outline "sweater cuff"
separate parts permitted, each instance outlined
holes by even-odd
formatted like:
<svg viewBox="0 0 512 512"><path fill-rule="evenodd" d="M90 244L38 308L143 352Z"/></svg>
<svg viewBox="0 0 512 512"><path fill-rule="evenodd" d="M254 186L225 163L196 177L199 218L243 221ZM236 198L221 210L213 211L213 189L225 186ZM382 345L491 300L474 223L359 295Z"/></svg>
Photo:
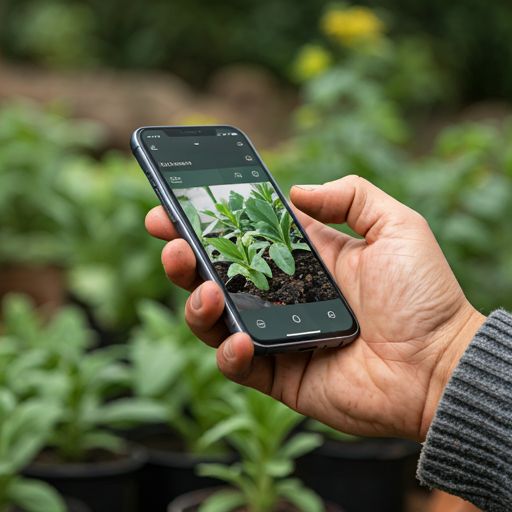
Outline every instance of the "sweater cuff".
<svg viewBox="0 0 512 512"><path fill-rule="evenodd" d="M419 461L417 475L423 485L440 489L468 500L483 510L502 512L512 510L512 316L501 309L493 312L479 330L463 355L446 388L426 437Z"/></svg>

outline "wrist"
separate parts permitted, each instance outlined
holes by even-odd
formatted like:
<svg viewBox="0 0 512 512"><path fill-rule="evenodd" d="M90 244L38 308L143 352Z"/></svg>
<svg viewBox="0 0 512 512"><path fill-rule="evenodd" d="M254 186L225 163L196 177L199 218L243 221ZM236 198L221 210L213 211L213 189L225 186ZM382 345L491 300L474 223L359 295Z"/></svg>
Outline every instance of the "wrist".
<svg viewBox="0 0 512 512"><path fill-rule="evenodd" d="M423 442L427 433L445 389L458 363L477 332L487 318L479 312L467 301L454 316L439 329L434 342L440 346L427 391L419 431L419 439Z"/></svg>

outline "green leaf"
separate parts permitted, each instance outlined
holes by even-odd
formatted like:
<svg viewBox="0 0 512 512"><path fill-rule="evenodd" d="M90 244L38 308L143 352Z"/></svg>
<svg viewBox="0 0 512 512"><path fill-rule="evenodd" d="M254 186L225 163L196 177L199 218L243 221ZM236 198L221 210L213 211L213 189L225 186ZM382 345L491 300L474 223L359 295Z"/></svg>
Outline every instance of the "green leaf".
<svg viewBox="0 0 512 512"><path fill-rule="evenodd" d="M243 208L244 198L242 195L234 191L231 191L229 195L229 208L233 211L240 210Z"/></svg>
<svg viewBox="0 0 512 512"><path fill-rule="evenodd" d="M240 486L243 485L241 468L237 463L230 466L226 466L221 464L212 464L199 464L197 467L197 474L201 476L214 478L225 481L236 486Z"/></svg>
<svg viewBox="0 0 512 512"><path fill-rule="evenodd" d="M114 401L102 406L96 411L95 416L92 420L100 424L108 425L148 423L162 421L166 419L167 410L165 406L153 400L141 398L123 398Z"/></svg>
<svg viewBox="0 0 512 512"><path fill-rule="evenodd" d="M269 250L269 254L272 259L280 269L284 272L289 275L293 275L295 272L295 261L293 255L285 245L281 243L275 243L270 246Z"/></svg>
<svg viewBox="0 0 512 512"><path fill-rule="evenodd" d="M303 455L315 449L323 444L323 439L320 434L306 433L298 433L291 439L280 449L279 454L280 457L294 459Z"/></svg>
<svg viewBox="0 0 512 512"><path fill-rule="evenodd" d="M202 503L197 512L230 512L246 504L244 495L241 492L233 490L221 490L214 494Z"/></svg>
<svg viewBox="0 0 512 512"><path fill-rule="evenodd" d="M125 443L123 439L111 433L103 431L94 431L85 434L82 441L82 447L86 450L102 449L114 453L118 453L122 451L125 446Z"/></svg>
<svg viewBox="0 0 512 512"><path fill-rule="evenodd" d="M325 512L325 508L322 501L318 495L311 490L306 488L298 479L288 479L277 484L277 490L278 494L296 506L300 510L304 512Z"/></svg>
<svg viewBox="0 0 512 512"><path fill-rule="evenodd" d="M283 237L283 241L285 245L290 246L291 242L290 235L290 230L292 222L292 218L288 211L284 209L281 216L280 225Z"/></svg>
<svg viewBox="0 0 512 512"><path fill-rule="evenodd" d="M197 236L201 239L202 237L202 230L201 221L197 210L190 200L186 199L181 199L180 203L186 216L191 224L193 229Z"/></svg>
<svg viewBox="0 0 512 512"><path fill-rule="evenodd" d="M265 464L265 472L269 475L273 477L280 478L287 476L293 471L294 467L293 463L288 459L272 459Z"/></svg>
<svg viewBox="0 0 512 512"><path fill-rule="evenodd" d="M185 363L185 361L177 347L165 340L156 340L152 341L148 339L140 338L133 342L132 349L134 368L133 367L134 381L134 385L137 393L143 396L157 396L166 391L172 383L178 379Z"/></svg>
<svg viewBox="0 0 512 512"><path fill-rule="evenodd" d="M246 210L249 217L253 222L262 222L274 231L278 231L279 221L277 216L272 206L267 202L260 199L255 199L251 198L246 201Z"/></svg>
<svg viewBox="0 0 512 512"><path fill-rule="evenodd" d="M238 262L240 261L244 261L244 256L235 244L230 240L223 238L208 238L207 243L211 245L220 252L222 256L230 261Z"/></svg>
<svg viewBox="0 0 512 512"><path fill-rule="evenodd" d="M272 272L270 267L268 264L261 255L261 250L260 253L255 255L251 261L251 265L252 269L256 270L263 273L264 274L268 277L272 277Z"/></svg>
<svg viewBox="0 0 512 512"><path fill-rule="evenodd" d="M250 431L251 427L251 423L248 418L241 416L234 416L218 423L206 432L199 441L199 446L206 447L212 445L221 439L229 435L233 432L242 430L246 431Z"/></svg>
<svg viewBox="0 0 512 512"><path fill-rule="evenodd" d="M293 250L298 250L311 251L311 249L309 245L305 243L302 243L298 242L296 243L292 243L291 246Z"/></svg>
<svg viewBox="0 0 512 512"><path fill-rule="evenodd" d="M253 270L242 265L237 263L232 263L229 268L227 274L230 278L235 276L239 274L243 276L248 280L254 283L256 287L262 290L268 290L269 288L268 282L264 274L256 270Z"/></svg>
<svg viewBox="0 0 512 512"><path fill-rule="evenodd" d="M66 512L66 507L64 502L55 489L43 482L35 480L31 480L18 478L12 481L7 490L7 494L10 501L26 512Z"/></svg>

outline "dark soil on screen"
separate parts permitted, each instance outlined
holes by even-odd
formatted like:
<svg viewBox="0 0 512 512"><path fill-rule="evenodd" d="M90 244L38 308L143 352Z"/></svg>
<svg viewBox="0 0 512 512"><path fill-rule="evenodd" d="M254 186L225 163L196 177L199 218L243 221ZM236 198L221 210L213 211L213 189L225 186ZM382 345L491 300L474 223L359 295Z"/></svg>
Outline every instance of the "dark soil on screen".
<svg viewBox="0 0 512 512"><path fill-rule="evenodd" d="M310 251L294 251L296 270L293 276L288 275L278 268L272 260L265 258L271 269L273 277L268 279L270 289L266 291L258 289L241 275L236 276L230 280L226 287L230 293L242 293L254 295L264 300L277 305L285 305L314 302L335 299L337 298L337 294L328 277L317 260ZM226 283L228 279L227 273L230 263L217 261L214 265L221 279Z"/></svg>

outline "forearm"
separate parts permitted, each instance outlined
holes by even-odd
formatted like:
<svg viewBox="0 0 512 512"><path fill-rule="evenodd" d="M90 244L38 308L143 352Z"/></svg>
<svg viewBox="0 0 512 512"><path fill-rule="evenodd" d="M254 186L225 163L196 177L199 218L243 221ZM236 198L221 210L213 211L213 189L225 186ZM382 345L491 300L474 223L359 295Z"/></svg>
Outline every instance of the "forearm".
<svg viewBox="0 0 512 512"><path fill-rule="evenodd" d="M512 510L512 315L500 310L493 312L477 333L461 359L446 388L424 444L418 467L418 477L422 484L444 490L468 500L484 510L504 512Z"/></svg>

